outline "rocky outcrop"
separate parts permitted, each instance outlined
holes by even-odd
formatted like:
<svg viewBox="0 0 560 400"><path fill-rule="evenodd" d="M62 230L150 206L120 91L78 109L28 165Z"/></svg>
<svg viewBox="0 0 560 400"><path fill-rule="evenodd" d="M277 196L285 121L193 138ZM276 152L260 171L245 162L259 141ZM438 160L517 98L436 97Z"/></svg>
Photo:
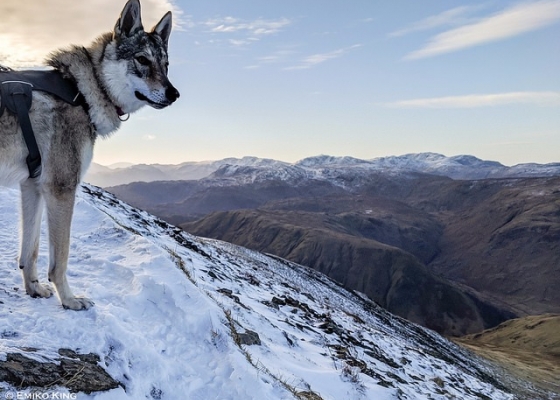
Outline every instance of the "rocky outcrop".
<svg viewBox="0 0 560 400"><path fill-rule="evenodd" d="M60 358L50 361L39 361L19 353L8 353L5 361L0 361L0 381L8 383L15 387L26 388L39 388L46 389L56 387L65 387L71 392L83 392L89 394L95 392L111 390L118 387L120 383L112 378L99 364L100 360L99 356L95 354L79 354L69 349L59 349Z"/></svg>

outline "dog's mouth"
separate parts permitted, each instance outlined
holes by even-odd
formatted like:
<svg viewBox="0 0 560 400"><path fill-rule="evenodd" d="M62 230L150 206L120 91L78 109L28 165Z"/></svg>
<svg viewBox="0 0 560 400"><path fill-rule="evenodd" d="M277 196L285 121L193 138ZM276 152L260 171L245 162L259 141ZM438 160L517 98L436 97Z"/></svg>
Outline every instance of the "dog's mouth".
<svg viewBox="0 0 560 400"><path fill-rule="evenodd" d="M139 100L147 102L150 105L154 108L159 109L165 108L166 107L170 105L172 103L161 103L153 101L138 91L135 91L135 95Z"/></svg>

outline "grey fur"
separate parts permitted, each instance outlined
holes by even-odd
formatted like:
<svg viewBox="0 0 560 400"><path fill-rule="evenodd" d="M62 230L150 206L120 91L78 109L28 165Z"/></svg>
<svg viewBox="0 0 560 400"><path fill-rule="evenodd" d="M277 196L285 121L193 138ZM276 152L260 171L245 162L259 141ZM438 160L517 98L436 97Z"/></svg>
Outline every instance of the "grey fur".
<svg viewBox="0 0 560 400"><path fill-rule="evenodd" d="M26 292L33 297L50 297L53 293L49 287L39 283L36 265L38 253L42 210L46 206L49 235L50 258L48 277L53 282L63 307L76 310L87 309L93 305L92 300L73 296L66 279L71 225L76 190L91 161L95 141L100 136L108 136L120 127L120 115L133 112L147 104L155 108L163 108L173 103L180 95L167 78L167 42L171 27L171 13L167 13L151 32L144 32L140 17L140 4L138 0L128 0L113 31L102 35L88 47L76 46L54 52L46 63L74 81L87 102L88 108L74 107L42 92L33 92L33 103L29 114L42 158L42 176L30 180L25 160L28 153L16 116L5 111L0 118L0 184L20 183L21 192L21 250L19 263L23 273Z"/></svg>

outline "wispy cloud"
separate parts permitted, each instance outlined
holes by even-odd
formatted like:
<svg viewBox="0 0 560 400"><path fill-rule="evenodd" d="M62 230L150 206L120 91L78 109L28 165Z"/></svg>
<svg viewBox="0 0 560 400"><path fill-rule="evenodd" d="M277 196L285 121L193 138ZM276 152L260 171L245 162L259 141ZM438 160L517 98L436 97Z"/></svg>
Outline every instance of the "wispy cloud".
<svg viewBox="0 0 560 400"><path fill-rule="evenodd" d="M400 37L415 32L433 29L444 26L455 26L464 24L470 21L467 15L481 8L480 6L460 6L429 17L414 23L407 27L393 32L388 35L390 37Z"/></svg>
<svg viewBox="0 0 560 400"><path fill-rule="evenodd" d="M434 36L424 47L407 55L405 59L411 60L429 57L508 38L544 27L560 20L560 0L543 0L535 2L519 4L476 22L453 29Z"/></svg>
<svg viewBox="0 0 560 400"><path fill-rule="evenodd" d="M237 47L242 46L244 46L252 43L253 42L252 40L236 39L229 39L228 42L232 45Z"/></svg>
<svg viewBox="0 0 560 400"><path fill-rule="evenodd" d="M338 58L346 54L352 50L358 48L362 46L361 44L356 44L351 46L335 50L330 52L314 54L306 57L302 59L299 65L284 68L286 70L293 70L308 69L332 59Z"/></svg>
<svg viewBox="0 0 560 400"><path fill-rule="evenodd" d="M282 18L270 20L260 18L253 20L242 19L230 16L225 17L218 17L195 23L193 21L193 28L201 28L205 34L210 34L212 38L206 42L210 44L221 44L226 43L235 48L244 48L263 39L265 37L280 32L293 22L286 18Z"/></svg>
<svg viewBox="0 0 560 400"><path fill-rule="evenodd" d="M246 34L257 36L267 35L279 32L283 28L292 23L289 19L285 18L274 20L257 19L252 21L242 20L238 18L228 16L226 17L211 19L203 23L211 32L220 33L227 33L242 32Z"/></svg>
<svg viewBox="0 0 560 400"><path fill-rule="evenodd" d="M293 50L293 46L277 50L265 56L257 57L254 64L243 67L246 69L255 69L259 68L264 65L277 64L284 64L288 63L291 59L297 52Z"/></svg>
<svg viewBox="0 0 560 400"><path fill-rule="evenodd" d="M289 49L281 49L283 50L278 50L266 56L261 57L257 58L260 63L278 63L285 62L292 56L297 53L293 50Z"/></svg>
<svg viewBox="0 0 560 400"><path fill-rule="evenodd" d="M423 98L384 103L383 105L394 108L431 108L435 109L444 108L471 108L517 104L533 104L543 106L560 106L560 92L547 92L515 92L492 94L482 94L458 96L454 96L430 98Z"/></svg>

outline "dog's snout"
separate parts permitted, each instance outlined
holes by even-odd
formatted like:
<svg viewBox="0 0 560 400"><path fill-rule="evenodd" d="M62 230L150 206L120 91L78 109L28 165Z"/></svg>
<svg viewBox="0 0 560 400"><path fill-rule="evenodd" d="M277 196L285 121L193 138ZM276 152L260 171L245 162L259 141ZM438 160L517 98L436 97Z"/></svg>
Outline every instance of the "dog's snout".
<svg viewBox="0 0 560 400"><path fill-rule="evenodd" d="M171 84L166 90L165 94L166 94L167 99L171 102L175 102L180 96L180 94L178 90L174 87Z"/></svg>

